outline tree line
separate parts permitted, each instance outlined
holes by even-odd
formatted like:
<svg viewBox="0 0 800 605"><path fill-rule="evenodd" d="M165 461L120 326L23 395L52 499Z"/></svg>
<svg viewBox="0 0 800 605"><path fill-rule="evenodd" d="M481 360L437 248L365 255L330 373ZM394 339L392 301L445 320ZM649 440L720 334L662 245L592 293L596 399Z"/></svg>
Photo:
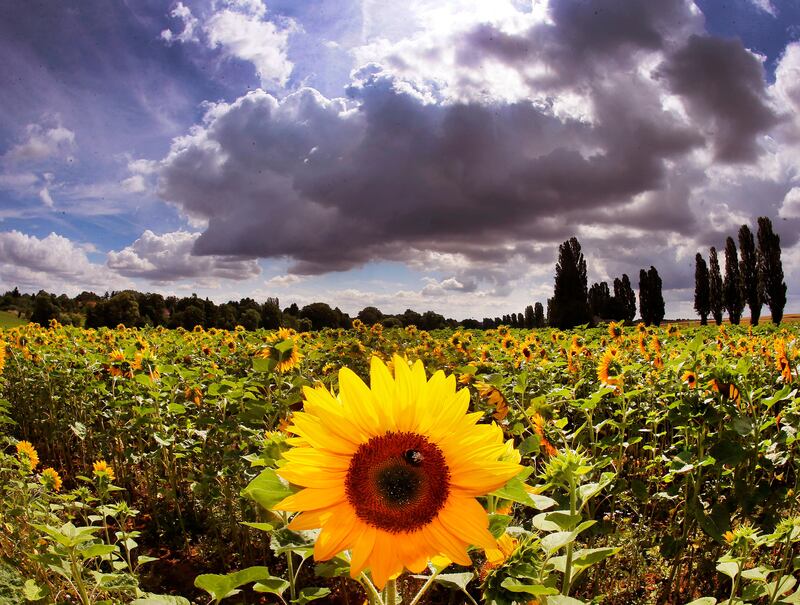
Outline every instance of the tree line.
<svg viewBox="0 0 800 605"><path fill-rule="evenodd" d="M579 241L574 236L560 245L555 271L554 294L547 302L547 324L561 329L565 329L584 324L594 324L604 320L632 322L636 316L637 298L628 275L624 274L613 279L613 292L606 281L594 283L588 288L587 266ZM662 281L656 268L652 266L648 269L641 269L639 276L639 312L642 321L649 325L660 325L665 313L665 304L662 292Z"/></svg>
<svg viewBox="0 0 800 605"><path fill-rule="evenodd" d="M738 234L739 251L733 238L727 236L725 250L725 274L723 279L716 248L710 247L708 264L699 252L695 258L695 286L694 307L700 318L701 325L706 325L710 315L717 325L721 324L726 310L731 324L740 324L745 305L749 308L751 325L758 325L763 305L768 305L773 323L779 324L783 318L787 288L784 278L781 257L780 238L773 230L771 220L767 217L759 217L756 237L746 224L741 225Z"/></svg>
<svg viewBox="0 0 800 605"><path fill-rule="evenodd" d="M316 302L300 307L295 302L281 310L279 298L268 298L263 303L250 298L219 304L194 294L189 297L164 296L156 293L144 293L133 290L106 293L102 296L92 292L84 292L72 298L64 294L56 295L42 290L35 294L21 293L17 287L0 297L0 308L46 327L52 318L63 324L83 326L90 328L125 326L130 327L162 326L172 328L192 329L196 326L233 330L238 325L250 330L286 327L304 331L328 328L350 328L353 320L348 314L323 302ZM419 328L428 330L459 326L464 324L430 310L422 313L407 309L403 314L385 315L373 307L367 307L358 314L370 324L380 323L386 327L403 327L414 324ZM471 325L481 324L475 320L464 320Z"/></svg>
<svg viewBox="0 0 800 605"><path fill-rule="evenodd" d="M73 298L41 291L36 294L22 294L16 288L0 297L0 310L9 310L44 326L53 318L63 323L93 327L125 325L133 327L156 326L191 329L195 327L232 329L239 325L249 330L289 327L303 331L327 328L351 328L353 317L323 302L315 302L300 308L296 303L281 309L278 298L268 298L263 304L248 297L218 305L207 298L166 296L129 290L98 295L92 292L84 292ZM357 319L369 326L380 324L388 328L414 325L425 330L446 328L489 329L502 325L529 329L549 326L563 329L610 320L632 322L637 315L637 296L627 273L614 278L611 285L604 281L588 285L586 260L578 239L573 237L560 244L555 270L553 296L547 300L546 308L538 301L518 313L457 321L432 311L421 313L408 309L400 314L385 314L373 305L358 311ZM757 326L763 305L768 305L775 324L782 320L787 288L782 270L780 241L768 217L759 217L756 237L745 224L738 231L739 249L732 237L727 237L725 251L725 275L723 279L716 248L710 248L708 265L700 252L695 257L695 308L705 326L710 315L717 324L721 324L724 310L728 312L731 323L739 324L745 305L749 307L752 324ZM661 278L655 266L640 269L638 284L638 310L641 321L648 325L660 325L666 315Z"/></svg>

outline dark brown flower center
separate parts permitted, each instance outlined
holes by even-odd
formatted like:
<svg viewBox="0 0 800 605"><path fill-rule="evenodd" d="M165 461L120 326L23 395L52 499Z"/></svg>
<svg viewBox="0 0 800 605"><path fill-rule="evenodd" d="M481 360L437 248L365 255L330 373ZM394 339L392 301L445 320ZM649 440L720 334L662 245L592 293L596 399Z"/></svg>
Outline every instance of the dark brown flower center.
<svg viewBox="0 0 800 605"><path fill-rule="evenodd" d="M388 432L361 445L352 458L345 481L345 487L348 500L361 520L379 529L393 533L416 530L436 518L446 501L449 493L450 473L441 450L422 435L408 432Z"/></svg>

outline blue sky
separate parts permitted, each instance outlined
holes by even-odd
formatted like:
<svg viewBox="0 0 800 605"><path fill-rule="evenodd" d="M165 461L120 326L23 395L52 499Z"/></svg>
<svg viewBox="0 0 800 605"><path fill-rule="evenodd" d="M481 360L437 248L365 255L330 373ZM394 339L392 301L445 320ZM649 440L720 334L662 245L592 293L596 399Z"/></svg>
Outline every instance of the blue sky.
<svg viewBox="0 0 800 605"><path fill-rule="evenodd" d="M0 108L0 287L73 293L127 288L229 298L278 296L284 305L324 300L353 313L371 303L388 312L432 309L457 318L511 313L550 296L558 243L575 234L582 241L592 282L628 273L636 285L639 268L655 265L663 277L670 316L692 316L693 255L724 246L725 237L764 214L771 217L783 241L790 311L800 311L800 137L800 3L795 0L664 0L530 0L414 0L400 5L372 0L226 0L173 2L88 0L81 2L9 2L0 6Z"/></svg>

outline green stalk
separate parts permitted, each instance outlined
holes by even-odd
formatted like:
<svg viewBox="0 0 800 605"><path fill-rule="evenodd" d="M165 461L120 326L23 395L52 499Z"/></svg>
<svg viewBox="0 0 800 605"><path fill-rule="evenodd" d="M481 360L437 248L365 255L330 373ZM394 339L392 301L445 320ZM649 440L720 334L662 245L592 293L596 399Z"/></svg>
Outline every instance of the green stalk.
<svg viewBox="0 0 800 605"><path fill-rule="evenodd" d="M395 605L397 601L397 596L396 579L389 579L384 590L384 605Z"/></svg>
<svg viewBox="0 0 800 605"><path fill-rule="evenodd" d="M567 546L567 550L565 567L565 571L561 594L566 596L569 592L571 581L571 571L573 556L573 542L570 542ZM574 477L570 476L570 516L574 516L576 514L577 502L577 492Z"/></svg>
<svg viewBox="0 0 800 605"><path fill-rule="evenodd" d="M90 601L83 581L82 575L75 556L75 548L71 547L69 550L70 564L73 577L75 580L81 601L83 605L90 605Z"/></svg>
<svg viewBox="0 0 800 605"><path fill-rule="evenodd" d="M436 577L439 575L440 571L435 571L426 581L425 583L411 601L410 605L417 605L421 598L433 584Z"/></svg>
<svg viewBox="0 0 800 605"><path fill-rule="evenodd" d="M296 589L295 582L294 567L292 557L292 553L290 550L286 552L287 558L287 568L290 585L290 593L291 599L293 602L296 598Z"/></svg>
<svg viewBox="0 0 800 605"><path fill-rule="evenodd" d="M362 572L359 576L358 580L365 589L368 599L370 605L378 605L382 604L382 600L381 596L369 578Z"/></svg>

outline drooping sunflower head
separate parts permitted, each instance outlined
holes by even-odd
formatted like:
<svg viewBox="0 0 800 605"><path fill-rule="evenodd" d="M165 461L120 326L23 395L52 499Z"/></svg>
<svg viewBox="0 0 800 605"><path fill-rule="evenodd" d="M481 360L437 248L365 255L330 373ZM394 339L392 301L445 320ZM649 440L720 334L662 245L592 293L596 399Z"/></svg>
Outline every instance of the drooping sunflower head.
<svg viewBox="0 0 800 605"><path fill-rule="evenodd" d="M345 549L351 552L351 576L356 577L368 567L377 586L382 587L389 578L406 568L418 574L432 557L442 555L461 565L472 564L466 549L470 545L496 549L496 542L488 530L488 516L475 497L494 491L519 472L518 457L510 456L500 428L493 424L477 424L482 413L467 414L470 398L468 389L456 390L456 379L439 371L428 379L420 361L410 367L406 360L396 355L392 361L394 376L380 359L372 357L369 387L349 369L340 370L338 396L323 387L305 388L304 412L294 413L289 431L295 436L288 441L294 447L283 454L287 462L276 471L280 476L303 489L274 506L278 510L300 512L288 526L293 529L323 528L313 550L316 560L327 560Z"/></svg>
<svg viewBox="0 0 800 605"><path fill-rule="evenodd" d="M16 445L16 447L18 458L22 463L27 465L32 472L39 464L39 457L38 453L32 444L27 441L19 441Z"/></svg>
<svg viewBox="0 0 800 605"><path fill-rule="evenodd" d="M620 354L619 349L610 346L603 354L598 364L597 371L598 380L605 385L618 386L621 384L621 368L619 362Z"/></svg>
<svg viewBox="0 0 800 605"><path fill-rule="evenodd" d="M43 485L55 492L60 491L62 484L62 480L58 472L51 467L48 467L43 470L41 474L40 481Z"/></svg>

